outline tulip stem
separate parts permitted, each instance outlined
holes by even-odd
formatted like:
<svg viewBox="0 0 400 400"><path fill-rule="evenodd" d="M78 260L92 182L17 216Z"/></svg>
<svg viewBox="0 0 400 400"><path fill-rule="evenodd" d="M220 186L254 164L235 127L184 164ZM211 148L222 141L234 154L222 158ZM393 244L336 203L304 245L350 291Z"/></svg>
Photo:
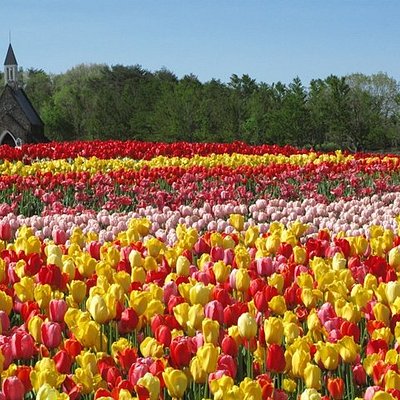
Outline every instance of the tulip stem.
<svg viewBox="0 0 400 400"><path fill-rule="evenodd" d="M252 359L250 348L250 341L248 341L247 346L247 376L251 378L252 380L253 376Z"/></svg>
<svg viewBox="0 0 400 400"><path fill-rule="evenodd" d="M100 352L104 351L103 350L103 324L100 324Z"/></svg>

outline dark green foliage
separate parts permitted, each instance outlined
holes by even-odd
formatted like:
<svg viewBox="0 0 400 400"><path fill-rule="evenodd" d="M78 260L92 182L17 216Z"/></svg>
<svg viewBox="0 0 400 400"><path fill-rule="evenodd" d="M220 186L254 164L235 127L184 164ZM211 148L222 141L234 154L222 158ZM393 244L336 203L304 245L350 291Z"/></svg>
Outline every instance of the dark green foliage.
<svg viewBox="0 0 400 400"><path fill-rule="evenodd" d="M287 85L280 82L271 84L258 83L248 75L232 75L229 83L225 84L217 80L201 83L195 75L187 75L179 79L171 72L165 69L154 72L147 71L140 66L111 66L94 64L77 66L63 74L51 76L40 70L30 69L24 74L25 90L45 123L47 136L54 140L131 139L151 141L190 141L225 142L240 140L253 144L266 143L332 150L339 148L353 151L395 148L400 144L400 92L398 82L382 73L370 76L355 74L344 77L331 75L325 79L312 80L306 88L298 77Z"/></svg>

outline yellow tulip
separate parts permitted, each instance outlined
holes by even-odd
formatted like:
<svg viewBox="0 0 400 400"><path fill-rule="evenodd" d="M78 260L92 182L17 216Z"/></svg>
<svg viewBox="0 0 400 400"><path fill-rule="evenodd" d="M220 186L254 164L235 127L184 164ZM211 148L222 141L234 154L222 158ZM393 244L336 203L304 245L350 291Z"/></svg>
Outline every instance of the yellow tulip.
<svg viewBox="0 0 400 400"><path fill-rule="evenodd" d="M142 267L133 267L131 273L132 282L136 282L145 283L146 279L146 272L144 268Z"/></svg>
<svg viewBox="0 0 400 400"><path fill-rule="evenodd" d="M0 310L7 312L5 313L9 315L10 315L13 305L13 301L11 297L7 295L4 291L0 291Z"/></svg>
<svg viewBox="0 0 400 400"><path fill-rule="evenodd" d="M287 310L286 304L284 296L280 295L277 295L272 298L268 303L268 305L270 309L274 314L283 315Z"/></svg>
<svg viewBox="0 0 400 400"><path fill-rule="evenodd" d="M212 268L215 276L218 283L222 283L226 282L228 278L231 271L231 267L226 265L222 260L215 263L214 264Z"/></svg>
<svg viewBox="0 0 400 400"><path fill-rule="evenodd" d="M245 238L244 242L247 248L248 247L253 247L256 241L260 234L259 229L257 226L251 226L246 230L245 234Z"/></svg>
<svg viewBox="0 0 400 400"><path fill-rule="evenodd" d="M102 381L101 375L97 374L93 374L89 368L77 368L74 373L72 377L75 383L80 386L83 394L87 394L92 393L97 390L100 386Z"/></svg>
<svg viewBox="0 0 400 400"><path fill-rule="evenodd" d="M31 334L37 343L41 343L41 327L44 321L38 316L36 315L29 319L28 326L29 333Z"/></svg>
<svg viewBox="0 0 400 400"><path fill-rule="evenodd" d="M284 323L284 333L286 344L290 344L294 342L294 340L300 336L301 332L299 327L296 323L292 322L288 322L290 323Z"/></svg>
<svg viewBox="0 0 400 400"><path fill-rule="evenodd" d="M173 312L176 319L181 326L185 328L187 325L189 318L189 311L190 307L188 303L181 303L179 304L173 308Z"/></svg>
<svg viewBox="0 0 400 400"><path fill-rule="evenodd" d="M214 344L210 343L206 343L198 349L196 354L200 362L203 369L208 373L214 372L216 370L217 366L218 357L220 352L218 347L214 346Z"/></svg>
<svg viewBox="0 0 400 400"><path fill-rule="evenodd" d="M390 281L386 284L385 291L387 301L389 305L393 303L399 296L400 298L400 282L396 281Z"/></svg>
<svg viewBox="0 0 400 400"><path fill-rule="evenodd" d="M100 295L96 294L96 295L89 297L86 303L86 307L95 322L102 324L107 322L111 319L107 305L105 299Z"/></svg>
<svg viewBox="0 0 400 400"><path fill-rule="evenodd" d="M247 269L249 267L251 260L250 254L248 252L247 248L243 245L240 244L235 247L234 253L235 251L235 260L237 267L238 265L239 270L243 269Z"/></svg>
<svg viewBox="0 0 400 400"><path fill-rule="evenodd" d="M36 395L35 399L38 400L65 400L69 399L69 396L65 393L61 393L57 391L57 390L47 383L44 383L39 389Z"/></svg>
<svg viewBox="0 0 400 400"><path fill-rule="evenodd" d="M149 400L157 400L159 397L161 385L160 387L160 380L155 376L148 372L145 375L138 380L137 384L140 385L144 387L148 390L149 394Z"/></svg>
<svg viewBox="0 0 400 400"><path fill-rule="evenodd" d="M88 351L84 351L76 357L77 364L82 368L85 369L89 369L92 373L94 375L98 373L97 360L97 356L93 353Z"/></svg>
<svg viewBox="0 0 400 400"><path fill-rule="evenodd" d="M52 296L52 290L50 285L48 284L37 284L34 289L34 298L37 303L38 303L39 307L43 309L47 309Z"/></svg>
<svg viewBox="0 0 400 400"><path fill-rule="evenodd" d="M262 400L262 392L260 384L256 381L255 381L248 377L246 377L240 384L240 389L243 391L244 395L244 399L249 400Z"/></svg>
<svg viewBox="0 0 400 400"><path fill-rule="evenodd" d="M281 319L276 317L270 317L264 321L264 325L265 339L268 344L272 344L273 343L277 344L281 344L282 342L284 332L284 328L283 323Z"/></svg>
<svg viewBox="0 0 400 400"><path fill-rule="evenodd" d="M378 302L373 306L373 310L376 320L384 322L386 326L389 326L390 322L391 311L390 310L387 306L383 304Z"/></svg>
<svg viewBox="0 0 400 400"><path fill-rule="evenodd" d="M86 278L92 276L96 269L97 261L93 258L91 257L89 253L85 252L82 252L80 256L76 257L76 265L81 275Z"/></svg>
<svg viewBox="0 0 400 400"><path fill-rule="evenodd" d="M339 252L336 252L332 259L332 268L335 270L341 270L347 267L347 261L343 254Z"/></svg>
<svg viewBox="0 0 400 400"><path fill-rule="evenodd" d="M283 381L282 385L282 389L286 391L287 392L292 393L296 391L297 385L295 380L288 378L284 378Z"/></svg>
<svg viewBox="0 0 400 400"><path fill-rule="evenodd" d="M394 398L390 393L385 392L381 390L379 391L378 391L373 395L372 400L396 400L395 396Z"/></svg>
<svg viewBox="0 0 400 400"><path fill-rule="evenodd" d="M224 396L234 385L234 381L231 377L227 375L223 375L223 376L217 379L213 379L210 383L210 388L211 392L214 396L214 398L216 397L220 397L224 398Z"/></svg>
<svg viewBox="0 0 400 400"><path fill-rule="evenodd" d="M14 283L14 290L18 297L21 302L32 301L34 300L34 289L35 285L33 280L31 277L25 276L19 281L21 282Z"/></svg>
<svg viewBox="0 0 400 400"><path fill-rule="evenodd" d="M300 348L295 350L292 356L291 363L292 373L294 377L299 378L304 378L305 369L307 365L311 360L311 357L309 352L303 350L303 349Z"/></svg>
<svg viewBox="0 0 400 400"><path fill-rule="evenodd" d="M296 264L305 264L307 257L306 251L303 247L297 246L296 245L293 249L293 254L294 260Z"/></svg>
<svg viewBox="0 0 400 400"><path fill-rule="evenodd" d="M202 305L201 304L197 304L190 307L188 313L187 318L188 316L188 326L193 329L196 330L200 330L202 326L202 323L205 317L204 313L204 309Z"/></svg>
<svg viewBox="0 0 400 400"><path fill-rule="evenodd" d="M180 276L189 276L190 262L187 257L186 257L182 255L178 256L176 263L176 273Z"/></svg>
<svg viewBox="0 0 400 400"><path fill-rule="evenodd" d="M148 305L152 298L151 293L137 290L133 290L130 294L130 306L140 315L144 314Z"/></svg>
<svg viewBox="0 0 400 400"><path fill-rule="evenodd" d="M321 390L321 369L316 365L309 363L308 363L304 370L304 377L305 383L307 388L313 388L317 390Z"/></svg>
<svg viewBox="0 0 400 400"><path fill-rule="evenodd" d="M77 304L80 304L86 296L87 288L85 282L78 280L74 280L70 282L69 287L69 291L72 296L74 300Z"/></svg>
<svg viewBox="0 0 400 400"><path fill-rule="evenodd" d="M208 303L211 299L211 289L212 289L210 285L205 286L202 282L198 282L190 289L189 293L190 301L192 305L196 304L200 304L203 306Z"/></svg>
<svg viewBox="0 0 400 400"><path fill-rule="evenodd" d="M158 266L157 261L153 256L146 256L144 260L144 262L143 267L145 271L156 271L158 270Z"/></svg>
<svg viewBox="0 0 400 400"><path fill-rule="evenodd" d="M306 388L302 393L300 397L300 400L321 400L321 395L316 389L312 388Z"/></svg>
<svg viewBox="0 0 400 400"><path fill-rule="evenodd" d="M352 364L356 359L360 352L360 345L357 344L352 336L345 336L337 342L339 350L339 353L344 362Z"/></svg>
<svg viewBox="0 0 400 400"><path fill-rule="evenodd" d="M157 340L151 337L147 337L141 342L140 346L140 350L143 356L146 357L162 358L164 352L163 347L163 345L157 342Z"/></svg>
<svg viewBox="0 0 400 400"><path fill-rule="evenodd" d="M250 339L255 337L257 333L257 324L255 319L250 313L246 312L241 315L238 319L238 323L237 324L239 331L240 336L247 339Z"/></svg>
<svg viewBox="0 0 400 400"><path fill-rule="evenodd" d="M157 257L158 256L160 252L165 246L160 240L154 237L151 237L145 244L145 248L146 246L149 255L153 257Z"/></svg>
<svg viewBox="0 0 400 400"><path fill-rule="evenodd" d="M385 375L384 379L385 385L385 389L386 391L389 389L395 389L400 390L400 375L394 371L392 370L388 370Z"/></svg>
<svg viewBox="0 0 400 400"><path fill-rule="evenodd" d="M171 368L172 367L168 367L163 371L163 376L168 392L171 397L179 399L183 398L183 396L188 384L188 380L186 375L183 371Z"/></svg>
<svg viewBox="0 0 400 400"><path fill-rule="evenodd" d="M218 321L207 318L204 318L201 324L202 333L204 338L205 343L211 343L215 345L218 343L220 328Z"/></svg>
<svg viewBox="0 0 400 400"><path fill-rule="evenodd" d="M315 358L317 362L321 361L325 368L329 370L334 370L337 368L339 361L339 355L336 344L326 343L321 343L315 355Z"/></svg>
<svg viewBox="0 0 400 400"><path fill-rule="evenodd" d="M245 292L249 289L251 280L248 272L247 269L241 268L240 267L237 271L235 278L236 288L239 292Z"/></svg>
<svg viewBox="0 0 400 400"><path fill-rule="evenodd" d="M397 247L393 247L389 252L388 255L388 259L389 265L395 269L397 271L399 270L400 264L400 249L397 245Z"/></svg>
<svg viewBox="0 0 400 400"><path fill-rule="evenodd" d="M279 294L283 294L284 280L284 278L282 274L274 273L269 277L268 278L268 284L271 286L275 287L278 291Z"/></svg>
<svg viewBox="0 0 400 400"><path fill-rule="evenodd" d="M232 227L233 227L238 231L242 231L244 226L244 219L243 215L239 214L231 214L229 218L229 222Z"/></svg>
<svg viewBox="0 0 400 400"><path fill-rule="evenodd" d="M194 381L194 382L203 384L207 382L207 374L205 370L203 369L202 364L197 356L196 356L191 359L189 368Z"/></svg>
<svg viewBox="0 0 400 400"><path fill-rule="evenodd" d="M55 361L49 358L44 358L37 362L34 368L30 373L30 378L34 391L38 392L40 387L46 384L50 385L52 387L59 387L65 379L65 375L59 374L56 368Z"/></svg>

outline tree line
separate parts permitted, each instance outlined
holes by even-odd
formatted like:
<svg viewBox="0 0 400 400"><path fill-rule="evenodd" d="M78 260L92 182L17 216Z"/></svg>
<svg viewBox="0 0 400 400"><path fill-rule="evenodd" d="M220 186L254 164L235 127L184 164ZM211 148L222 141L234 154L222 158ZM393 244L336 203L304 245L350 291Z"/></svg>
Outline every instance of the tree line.
<svg viewBox="0 0 400 400"><path fill-rule="evenodd" d="M383 72L372 75L356 74L341 77L332 75L324 79L314 79L306 86L296 77L290 84L257 82L248 75L232 75L228 84L214 79L203 83L193 74L179 78L166 68L152 73L138 65L133 66L89 64L81 64L61 74L51 75L37 68L21 71L21 83L45 124L46 136L52 140L130 139L152 141L167 141L226 142L241 140L253 144L287 144L324 150L341 148L353 151L396 148L400 142L400 86L396 80Z"/></svg>

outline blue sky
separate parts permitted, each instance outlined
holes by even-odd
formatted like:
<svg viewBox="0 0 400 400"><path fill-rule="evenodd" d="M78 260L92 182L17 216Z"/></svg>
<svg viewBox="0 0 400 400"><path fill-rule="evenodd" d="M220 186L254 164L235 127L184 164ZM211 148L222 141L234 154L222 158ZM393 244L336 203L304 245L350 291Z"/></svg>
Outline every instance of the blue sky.
<svg viewBox="0 0 400 400"><path fill-rule="evenodd" d="M331 74L342 75L357 72L372 74L382 71L400 81L400 0L394 0L229 0L12 0L3 0L1 5L0 42L0 56L4 58L8 44L9 29L11 30L12 42L19 65L25 68L41 68L50 74L64 72L80 63L96 63L132 65L139 64L151 71L166 67L180 77L189 73L195 74L202 82L215 78L227 83L233 73L240 75L247 73L258 81L269 83L280 81L288 83L298 75L306 85L312 78L324 78Z"/></svg>

